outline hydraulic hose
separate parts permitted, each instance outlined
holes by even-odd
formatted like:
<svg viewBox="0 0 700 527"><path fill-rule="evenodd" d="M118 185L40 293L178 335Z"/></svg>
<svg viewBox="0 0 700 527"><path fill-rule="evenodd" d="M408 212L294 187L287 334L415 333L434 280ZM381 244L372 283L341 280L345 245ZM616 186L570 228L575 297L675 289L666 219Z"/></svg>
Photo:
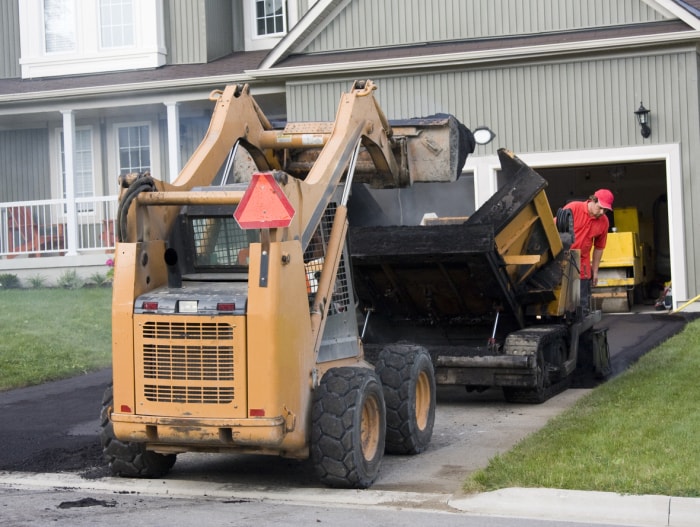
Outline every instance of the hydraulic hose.
<svg viewBox="0 0 700 527"><path fill-rule="evenodd" d="M120 242L125 242L128 235L128 227L127 222L128 212L132 202L142 191L147 191L151 192L155 190L155 184L153 178L147 174L141 175L130 184L119 202L117 213L117 240Z"/></svg>

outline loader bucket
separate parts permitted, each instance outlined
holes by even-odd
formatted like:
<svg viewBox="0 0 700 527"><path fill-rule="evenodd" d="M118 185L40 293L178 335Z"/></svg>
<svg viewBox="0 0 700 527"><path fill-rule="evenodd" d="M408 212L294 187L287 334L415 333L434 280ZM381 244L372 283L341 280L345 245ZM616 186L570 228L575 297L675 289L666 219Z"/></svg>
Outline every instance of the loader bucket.
<svg viewBox="0 0 700 527"><path fill-rule="evenodd" d="M409 187L418 182L452 182L458 179L468 155L474 151L475 144L472 132L452 115L441 114L429 117L390 121L395 154L402 164L400 175L398 179L383 176L377 172L368 153L364 150L360 153L353 182L368 184L372 189Z"/></svg>

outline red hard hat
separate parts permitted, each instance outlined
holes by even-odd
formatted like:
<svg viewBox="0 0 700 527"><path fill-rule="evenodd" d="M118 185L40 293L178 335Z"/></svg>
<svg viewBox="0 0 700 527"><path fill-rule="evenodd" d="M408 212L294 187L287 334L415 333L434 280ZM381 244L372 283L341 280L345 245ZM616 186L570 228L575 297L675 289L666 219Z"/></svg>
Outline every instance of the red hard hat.
<svg viewBox="0 0 700 527"><path fill-rule="evenodd" d="M599 205L605 209L612 210L613 208L614 197L611 191L607 189L599 189L593 194L598 200Z"/></svg>

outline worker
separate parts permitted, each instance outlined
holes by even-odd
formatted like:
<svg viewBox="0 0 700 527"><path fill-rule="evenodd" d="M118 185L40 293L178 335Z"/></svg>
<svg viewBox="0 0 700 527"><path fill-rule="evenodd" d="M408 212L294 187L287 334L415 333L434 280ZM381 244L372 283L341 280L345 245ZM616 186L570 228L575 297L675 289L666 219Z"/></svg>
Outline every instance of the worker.
<svg viewBox="0 0 700 527"><path fill-rule="evenodd" d="M581 302L585 314L590 310L591 288L597 285L599 266L607 240L607 233L609 229L609 221L605 211L612 211L614 197L611 191L607 189L599 189L585 201L576 201L568 203L563 209L570 209L573 217L574 237L574 242L570 248L579 249L581 253L581 266L580 270L581 286Z"/></svg>

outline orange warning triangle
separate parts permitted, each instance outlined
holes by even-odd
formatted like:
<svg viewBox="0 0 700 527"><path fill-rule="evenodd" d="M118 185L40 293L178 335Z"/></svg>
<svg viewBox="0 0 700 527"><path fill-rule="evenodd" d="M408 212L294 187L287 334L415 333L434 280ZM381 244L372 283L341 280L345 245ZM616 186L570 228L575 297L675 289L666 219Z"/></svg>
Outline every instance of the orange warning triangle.
<svg viewBox="0 0 700 527"><path fill-rule="evenodd" d="M234 213L234 217L242 229L281 228L289 226L295 213L294 209L271 173L254 173L252 179L240 203Z"/></svg>

